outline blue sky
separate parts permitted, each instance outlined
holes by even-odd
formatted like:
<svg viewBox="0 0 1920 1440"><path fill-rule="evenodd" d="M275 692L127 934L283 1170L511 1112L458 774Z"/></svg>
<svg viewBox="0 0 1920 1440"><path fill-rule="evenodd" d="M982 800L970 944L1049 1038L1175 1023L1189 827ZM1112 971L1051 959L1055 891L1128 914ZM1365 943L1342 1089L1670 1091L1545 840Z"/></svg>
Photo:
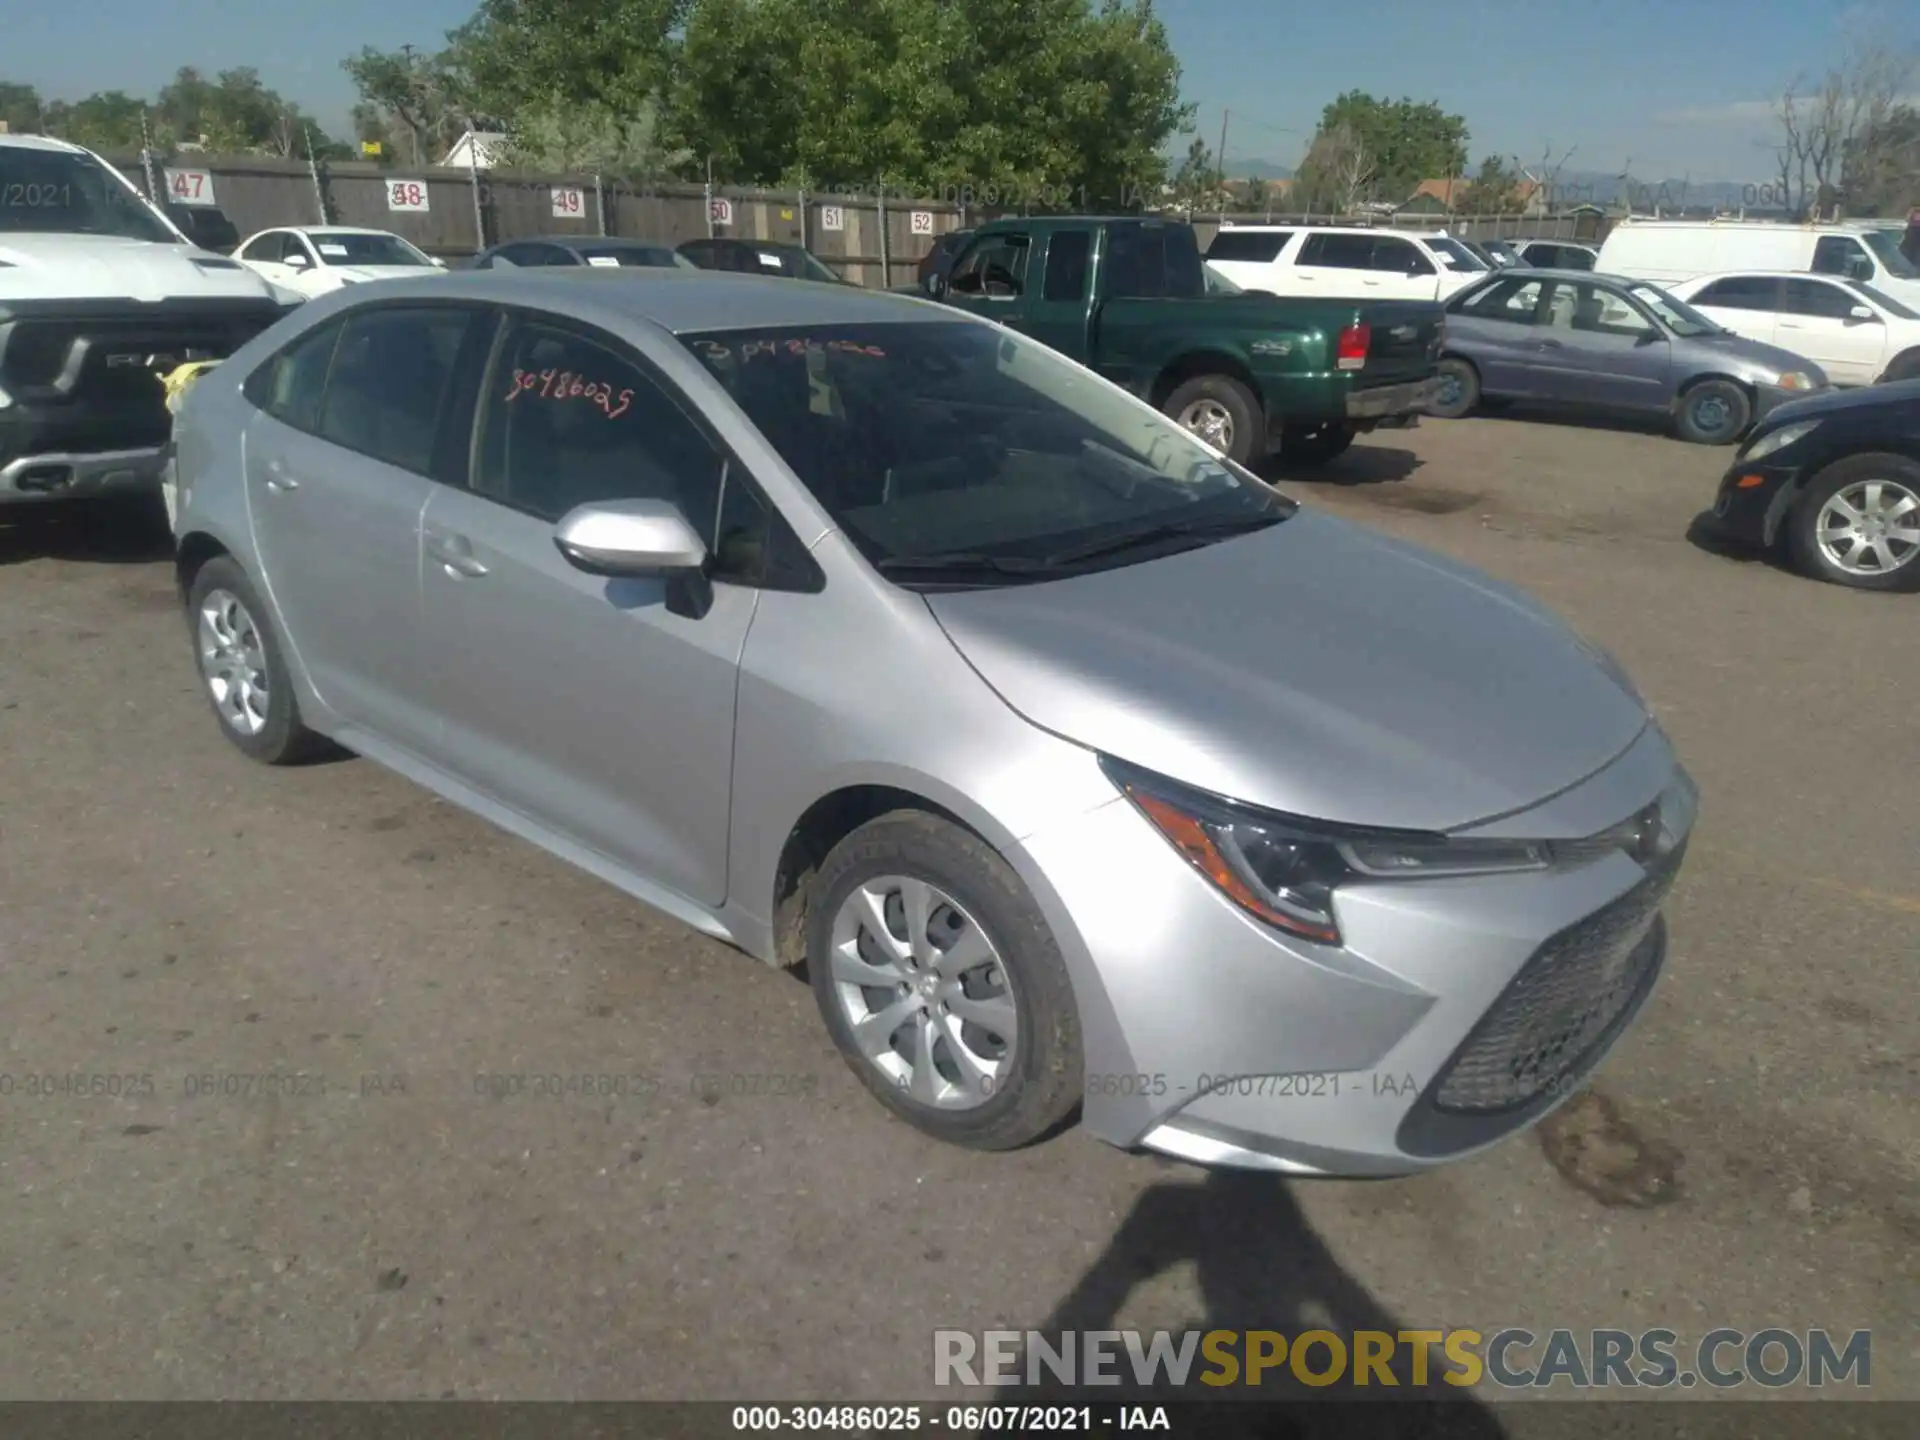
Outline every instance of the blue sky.
<svg viewBox="0 0 1920 1440"><path fill-rule="evenodd" d="M1578 145L1567 167L1616 173L1630 160L1635 177L1758 180L1771 174L1769 103L1796 71L1816 69L1838 57L1846 34L1866 26L1920 41L1920 5L1810 0L1626 0L1553 6L1489 0L1159 0L1203 134L1216 144L1223 108L1229 111L1227 169L1254 159L1296 163L1323 104L1344 88L1436 99L1468 119L1474 160L1489 152L1535 158L1550 141L1557 152ZM37 84L46 95L70 99L112 87L150 95L182 64L210 71L250 64L274 87L341 131L354 96L338 61L363 45L433 47L474 9L474 0L329 0L315 5L208 0L89 0L86 4L12 6L0 35L0 77Z"/></svg>

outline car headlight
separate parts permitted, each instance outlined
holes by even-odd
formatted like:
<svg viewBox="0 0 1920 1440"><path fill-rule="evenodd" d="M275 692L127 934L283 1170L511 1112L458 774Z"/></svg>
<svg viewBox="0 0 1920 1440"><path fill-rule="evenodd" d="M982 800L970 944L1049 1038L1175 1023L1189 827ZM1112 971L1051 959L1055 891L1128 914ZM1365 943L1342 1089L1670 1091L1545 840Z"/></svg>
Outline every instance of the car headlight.
<svg viewBox="0 0 1920 1440"><path fill-rule="evenodd" d="M1799 441L1814 431L1821 423L1819 418L1793 423L1779 428L1752 441L1740 451L1736 459L1738 463L1756 460L1775 453Z"/></svg>
<svg viewBox="0 0 1920 1440"><path fill-rule="evenodd" d="M1778 388L1797 391L1811 391L1821 388L1820 382L1813 376L1802 371L1782 372L1774 382Z"/></svg>
<svg viewBox="0 0 1920 1440"><path fill-rule="evenodd" d="M1361 880L1430 879L1541 870L1552 864L1551 848L1543 842L1499 839L1462 839L1438 834L1352 829L1255 811L1188 788L1104 756L1101 765L1125 795L1190 864L1244 911L1289 935L1329 945L1342 943L1332 897L1341 884Z"/></svg>

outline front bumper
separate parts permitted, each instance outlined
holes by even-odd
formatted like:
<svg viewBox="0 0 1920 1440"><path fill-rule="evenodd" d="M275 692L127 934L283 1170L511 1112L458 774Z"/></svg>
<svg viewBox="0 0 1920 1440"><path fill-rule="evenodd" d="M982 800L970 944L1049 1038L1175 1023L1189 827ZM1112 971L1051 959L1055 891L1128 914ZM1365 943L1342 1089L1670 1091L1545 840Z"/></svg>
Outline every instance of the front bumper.
<svg viewBox="0 0 1920 1440"><path fill-rule="evenodd" d="M159 483L165 464L164 445L87 453L48 451L15 456L0 465L0 506L72 498L85 498L150 490Z"/></svg>
<svg viewBox="0 0 1920 1440"><path fill-rule="evenodd" d="M1758 547L1770 547L1777 541L1782 523L1801 484L1802 466L1762 463L1735 463L1723 474L1712 509L1716 525L1732 539Z"/></svg>
<svg viewBox="0 0 1920 1440"><path fill-rule="evenodd" d="M1753 386L1754 396L1753 414L1750 424L1756 424L1781 405L1813 396L1830 393L1834 387L1827 385L1815 390L1791 390L1769 385L1757 384Z"/></svg>
<svg viewBox="0 0 1920 1440"><path fill-rule="evenodd" d="M1350 887L1336 901L1344 944L1335 948L1290 940L1248 917L1187 864L1124 798L1024 842L1018 864L1044 877L1042 902L1079 978L1099 987L1098 1004L1081 997L1088 1074L1083 1123L1103 1140L1214 1165L1308 1175L1386 1176L1428 1169L1494 1143L1537 1120L1576 1090L1634 1018L1663 968L1667 940L1658 912L1685 848L1685 833L1664 867L1644 867L1619 849L1550 872ZM1564 841L1594 835L1632 815L1677 784L1689 787L1663 735L1651 725L1629 750L1595 775L1525 815L1500 821L1500 832Z"/></svg>
<svg viewBox="0 0 1920 1440"><path fill-rule="evenodd" d="M1346 398L1345 412L1349 420L1382 422L1405 417L1415 417L1424 412L1437 397L1441 382L1437 376L1428 379L1350 392Z"/></svg>

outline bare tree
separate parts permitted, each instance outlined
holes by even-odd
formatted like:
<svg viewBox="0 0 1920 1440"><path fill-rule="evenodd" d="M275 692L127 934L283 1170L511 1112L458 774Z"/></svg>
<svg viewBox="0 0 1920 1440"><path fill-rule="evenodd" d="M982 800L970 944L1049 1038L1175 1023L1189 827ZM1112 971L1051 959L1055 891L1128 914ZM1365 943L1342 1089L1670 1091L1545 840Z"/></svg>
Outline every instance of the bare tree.
<svg viewBox="0 0 1920 1440"><path fill-rule="evenodd" d="M1548 141L1543 147L1541 159L1532 167L1523 164L1518 156L1514 157L1515 168L1520 175L1534 186L1534 195L1528 199L1538 197L1544 213L1551 213L1559 207L1562 198L1560 190L1560 176L1567 162L1577 150L1577 145L1570 146L1555 159L1552 142Z"/></svg>
<svg viewBox="0 0 1920 1440"><path fill-rule="evenodd" d="M1334 162L1333 175L1341 197L1343 211L1352 212L1366 196L1376 173L1377 166L1363 139L1352 130L1342 130L1340 137L1341 145Z"/></svg>
<svg viewBox="0 0 1920 1440"><path fill-rule="evenodd" d="M1920 53L1912 46L1869 37L1855 42L1844 59L1815 81L1799 74L1785 89L1776 111L1782 139L1776 150L1784 205L1797 216L1838 204L1846 160L1868 137L1885 127L1920 65Z"/></svg>

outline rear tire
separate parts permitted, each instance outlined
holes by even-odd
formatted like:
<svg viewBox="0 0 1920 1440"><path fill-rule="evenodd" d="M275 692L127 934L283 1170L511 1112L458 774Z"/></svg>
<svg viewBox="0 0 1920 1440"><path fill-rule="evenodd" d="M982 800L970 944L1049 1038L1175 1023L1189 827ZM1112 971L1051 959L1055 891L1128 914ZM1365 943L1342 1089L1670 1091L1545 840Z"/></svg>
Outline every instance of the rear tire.
<svg viewBox="0 0 1920 1440"><path fill-rule="evenodd" d="M1745 391L1732 380L1708 379L1697 382L1681 393L1677 403L1675 426L1680 438L1692 444L1723 445L1736 443L1751 425L1753 404Z"/></svg>
<svg viewBox="0 0 1920 1440"><path fill-rule="evenodd" d="M1455 356L1446 356L1440 361L1436 373L1443 383L1440 392L1428 407L1428 414L1441 419L1461 419L1472 412L1481 401L1480 378L1476 368L1471 362Z"/></svg>
<svg viewBox="0 0 1920 1440"><path fill-rule="evenodd" d="M1011 1150L1045 1137L1071 1114L1081 1093L1084 1065L1078 1018L1065 962L1038 906L1004 858L974 833L927 812L900 809L867 822L835 846L819 867L806 911L807 961L810 983L830 1037L862 1084L893 1113L935 1139L978 1150ZM923 898L918 926L911 918L910 892ZM945 957L965 954L959 969L948 970Z"/></svg>
<svg viewBox="0 0 1920 1440"><path fill-rule="evenodd" d="M1245 464L1264 451L1265 417L1259 401L1247 387L1227 374L1198 375L1181 383L1167 397L1160 408L1167 415L1237 463Z"/></svg>
<svg viewBox="0 0 1920 1440"><path fill-rule="evenodd" d="M1857 589L1886 592L1920 592L1920 463L1895 454L1863 453L1835 462L1812 476L1787 520L1787 545L1796 569L1812 578Z"/></svg>
<svg viewBox="0 0 1920 1440"><path fill-rule="evenodd" d="M1357 438L1357 432L1351 425L1330 422L1317 426L1294 426L1283 428L1280 455L1281 462L1313 465L1329 463L1347 451Z"/></svg>

